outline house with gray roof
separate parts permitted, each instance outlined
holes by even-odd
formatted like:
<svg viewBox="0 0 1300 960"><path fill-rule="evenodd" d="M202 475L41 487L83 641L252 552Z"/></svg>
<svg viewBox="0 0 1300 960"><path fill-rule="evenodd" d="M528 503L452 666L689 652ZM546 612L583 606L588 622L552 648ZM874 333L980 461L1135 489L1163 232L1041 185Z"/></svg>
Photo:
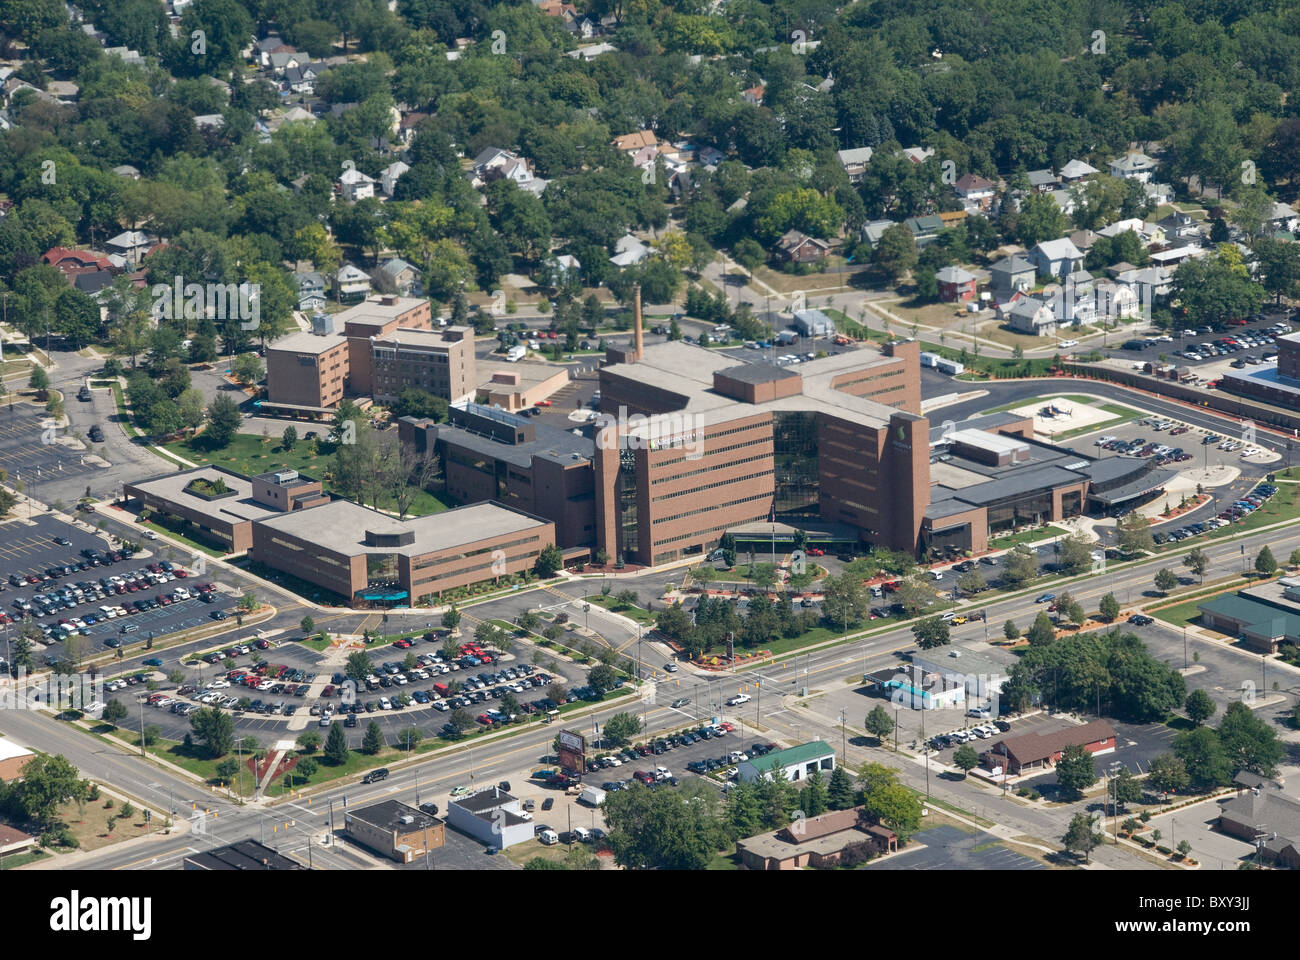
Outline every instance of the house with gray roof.
<svg viewBox="0 0 1300 960"><path fill-rule="evenodd" d="M1113 160L1108 164L1110 175L1119 179L1134 180L1145 183L1152 179L1157 163L1154 159L1138 151L1132 151L1119 158Z"/></svg>
<svg viewBox="0 0 1300 960"><path fill-rule="evenodd" d="M375 285L382 293L397 294L403 296L422 296L421 274L416 267L398 256L383 261L372 276Z"/></svg>
<svg viewBox="0 0 1300 960"><path fill-rule="evenodd" d="M1084 255L1067 237L1054 240L1041 242L1028 252L1027 257L1034 265L1038 274L1063 279L1071 273L1082 268Z"/></svg>
<svg viewBox="0 0 1300 960"><path fill-rule="evenodd" d="M868 146L854 149L837 151L837 156L851 183L859 183L863 178L873 153L873 148Z"/></svg>
<svg viewBox="0 0 1300 960"><path fill-rule="evenodd" d="M1070 184L1081 181L1100 172L1099 170L1083 161L1072 159L1060 171L1059 178L1062 183Z"/></svg>
<svg viewBox="0 0 1300 960"><path fill-rule="evenodd" d="M1008 306L999 308L1000 319L1016 332L1034 336L1050 336L1056 333L1060 322L1051 307L1044 301L1034 297L1022 296Z"/></svg>
<svg viewBox="0 0 1300 960"><path fill-rule="evenodd" d="M1034 286L1036 278L1036 268L1033 262L1020 255L1013 254L996 262L989 267L991 291L998 302L1006 302L1015 294L1029 290Z"/></svg>

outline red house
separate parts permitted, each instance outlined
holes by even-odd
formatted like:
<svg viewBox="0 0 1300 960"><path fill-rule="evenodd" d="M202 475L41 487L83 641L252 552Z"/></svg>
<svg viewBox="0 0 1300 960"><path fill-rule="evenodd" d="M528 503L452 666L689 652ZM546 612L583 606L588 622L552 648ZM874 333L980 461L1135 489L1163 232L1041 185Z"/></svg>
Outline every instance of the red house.
<svg viewBox="0 0 1300 960"><path fill-rule="evenodd" d="M60 247L53 247L42 256L42 261L55 267L71 282L75 282L75 277L80 274L114 269L111 261L106 257L82 250L76 250Z"/></svg>
<svg viewBox="0 0 1300 960"><path fill-rule="evenodd" d="M1116 747L1115 731L1105 720L1095 720L1088 723L1040 734L1031 732L999 741L983 754L982 761L987 769L1001 767L1010 775L1015 776L1027 771L1046 768L1056 763L1067 746L1079 745L1089 752L1095 754L1113 752Z"/></svg>
<svg viewBox="0 0 1300 960"><path fill-rule="evenodd" d="M972 274L957 266L948 266L937 272L936 277L938 284L940 299L945 302L959 302L973 299L976 294L977 278Z"/></svg>

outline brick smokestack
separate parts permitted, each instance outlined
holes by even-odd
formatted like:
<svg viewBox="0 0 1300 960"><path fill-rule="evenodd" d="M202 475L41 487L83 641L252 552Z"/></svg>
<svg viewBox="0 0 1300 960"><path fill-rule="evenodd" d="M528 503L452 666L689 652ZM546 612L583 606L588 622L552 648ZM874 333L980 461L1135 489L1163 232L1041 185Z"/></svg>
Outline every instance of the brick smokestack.
<svg viewBox="0 0 1300 960"><path fill-rule="evenodd" d="M634 288L634 317L635 347L636 357L639 362L643 355L642 303L641 300L641 289L638 283Z"/></svg>

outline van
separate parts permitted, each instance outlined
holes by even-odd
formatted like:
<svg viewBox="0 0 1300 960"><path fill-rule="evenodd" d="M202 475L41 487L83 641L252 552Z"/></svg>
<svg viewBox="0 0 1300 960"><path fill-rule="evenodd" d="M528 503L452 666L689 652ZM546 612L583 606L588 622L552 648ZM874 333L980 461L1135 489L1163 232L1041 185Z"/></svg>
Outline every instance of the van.
<svg viewBox="0 0 1300 960"><path fill-rule="evenodd" d="M559 843L559 836L554 830L546 829L540 832L538 836L539 841L545 845L554 845Z"/></svg>
<svg viewBox="0 0 1300 960"><path fill-rule="evenodd" d="M929 570L928 574L930 578L935 581L939 581L943 579L944 573L943 571L935 570Z"/></svg>
<svg viewBox="0 0 1300 960"><path fill-rule="evenodd" d="M572 833L572 838L578 842L585 843L590 842L592 835L590 829L583 827L574 827Z"/></svg>
<svg viewBox="0 0 1300 960"><path fill-rule="evenodd" d="M366 784L370 784L382 781L388 778L389 772L387 768L382 768L366 773L361 783Z"/></svg>
<svg viewBox="0 0 1300 960"><path fill-rule="evenodd" d="M872 585L870 588L871 597L876 598L881 598L883 595L883 589L878 585Z"/></svg>

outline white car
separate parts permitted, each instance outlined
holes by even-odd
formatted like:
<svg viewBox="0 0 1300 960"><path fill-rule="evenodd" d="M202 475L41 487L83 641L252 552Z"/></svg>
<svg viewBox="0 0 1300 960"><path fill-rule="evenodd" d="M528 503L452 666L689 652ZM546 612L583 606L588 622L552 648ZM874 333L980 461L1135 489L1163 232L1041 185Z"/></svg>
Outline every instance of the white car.
<svg viewBox="0 0 1300 960"><path fill-rule="evenodd" d="M231 684L229 680L223 679L216 679L207 683L207 688L211 690L230 688Z"/></svg>
<svg viewBox="0 0 1300 960"><path fill-rule="evenodd" d="M521 820L528 821L533 821L533 813L526 811L522 811L517 814Z"/></svg>
<svg viewBox="0 0 1300 960"><path fill-rule="evenodd" d="M1095 441L1095 446L1102 446L1116 439L1114 436L1108 435L1103 435Z"/></svg>
<svg viewBox="0 0 1300 960"><path fill-rule="evenodd" d="M1258 448L1252 447L1248 447L1241 451L1241 458L1246 458L1259 455L1262 451Z"/></svg>
<svg viewBox="0 0 1300 960"><path fill-rule="evenodd" d="M1067 339L1059 342L1059 347L1073 347L1078 345L1079 341L1072 339Z"/></svg>
<svg viewBox="0 0 1300 960"><path fill-rule="evenodd" d="M380 709L385 710L389 710L393 709L393 705L390 699L386 697L382 697L379 702Z"/></svg>
<svg viewBox="0 0 1300 960"><path fill-rule="evenodd" d="M150 540L158 540L158 535L151 530L145 530L143 533L144 538Z"/></svg>

